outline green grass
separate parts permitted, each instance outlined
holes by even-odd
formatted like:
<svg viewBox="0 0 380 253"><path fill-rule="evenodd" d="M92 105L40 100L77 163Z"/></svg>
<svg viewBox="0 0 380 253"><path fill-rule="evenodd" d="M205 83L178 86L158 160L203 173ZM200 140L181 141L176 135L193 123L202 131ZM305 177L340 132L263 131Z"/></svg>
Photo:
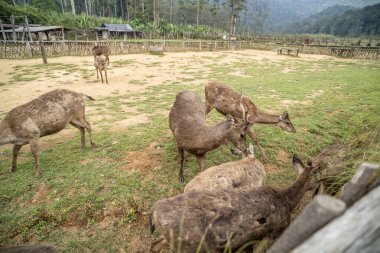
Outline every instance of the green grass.
<svg viewBox="0 0 380 253"><path fill-rule="evenodd" d="M380 162L379 146L380 100L380 63L373 61L348 61L322 60L304 61L298 58L285 58L281 61L273 62L269 59L259 62L255 59L241 60L238 51L235 61L227 64L215 62L204 67L212 69L201 85L183 85L200 78L197 70L186 69L187 77L175 82L148 87L144 93L114 94L95 101L86 101L87 107L95 108L87 116L88 120L101 129L93 132L97 147L81 149L79 133L73 138L61 139L56 135L50 139L41 139L44 144L40 160L42 171L42 177L34 178L34 161L27 146L21 150L17 171L10 175L11 145L0 148L0 246L5 246L29 243L48 242L55 244L63 252L135 252L137 247L144 252L148 251L151 238L148 231L147 218L150 209L155 201L180 193L185 185L177 181L178 169L176 145L168 127L168 113L178 91L185 89L198 91L203 99L203 84L210 80L216 80L228 84L252 99L261 109L279 113L286 109L297 130L295 134L285 133L279 128L257 124L253 127L267 155L266 166L270 165L267 184L276 187L282 187L290 184L296 175L291 168L291 155L297 152L304 160L314 157L323 149L337 143L347 143L345 163L347 173L334 177L335 187L339 187L351 177L360 161ZM207 167L238 159L230 154L228 146L222 146L208 154L206 162ZM113 130L112 126L119 121L140 114L146 114L150 122L131 126L121 130ZM199 172L194 157L188 155L184 171L186 183ZM67 72L76 72L84 76L89 73L69 64L49 64L47 68ZM214 110L207 116L207 122L219 122L225 118ZM36 65L27 72L27 78L33 78L36 71L42 71L43 65ZM13 81L19 83L18 75L28 68L16 65ZM111 63L115 66L122 67L131 64L133 59ZM103 122L91 122L96 115L108 116ZM153 141L163 145L162 149L147 148ZM159 62L145 64L147 69L160 66ZM221 53L221 60L233 53ZM131 112L122 112L123 108L133 108ZM130 84L137 85L141 82L129 80ZM237 70L241 71L241 77L233 73ZM256 157L262 158L255 148ZM285 74L284 69L294 70ZM285 104L284 99L294 103ZM134 164L132 158L141 162Z"/></svg>

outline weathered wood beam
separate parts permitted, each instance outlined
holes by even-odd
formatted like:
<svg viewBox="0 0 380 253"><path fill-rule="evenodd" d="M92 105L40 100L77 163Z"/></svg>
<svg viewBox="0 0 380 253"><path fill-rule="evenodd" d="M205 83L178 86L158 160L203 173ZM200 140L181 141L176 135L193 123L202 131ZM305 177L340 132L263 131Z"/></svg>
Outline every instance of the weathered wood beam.
<svg viewBox="0 0 380 253"><path fill-rule="evenodd" d="M293 253L302 253L306 252L311 253L318 253L322 252L327 253L362 253L379 252L380 246L380 186L378 186L359 200L342 215L318 231L302 244L290 252Z"/></svg>
<svg viewBox="0 0 380 253"><path fill-rule="evenodd" d="M333 219L340 215L345 211L346 207L345 203L338 199L332 197L328 195L318 195L305 207L303 211L290 225L280 237L276 241L267 253L287 253L289 252L303 242L315 232Z"/></svg>

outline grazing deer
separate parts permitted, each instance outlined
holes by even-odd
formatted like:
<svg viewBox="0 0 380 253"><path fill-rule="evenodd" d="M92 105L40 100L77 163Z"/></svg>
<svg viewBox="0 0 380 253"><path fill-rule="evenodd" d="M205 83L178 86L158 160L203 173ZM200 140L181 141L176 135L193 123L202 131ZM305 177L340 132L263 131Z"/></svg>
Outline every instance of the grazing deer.
<svg viewBox="0 0 380 253"><path fill-rule="evenodd" d="M169 118L169 125L176 141L180 159L179 181L183 182L184 150L196 156L197 162L200 170L204 171L204 164L205 154L210 151L215 149L229 140L233 143L238 150L242 151L246 151L245 136L245 131L247 130L248 124L244 121L235 122L233 118L229 116L227 120L215 125L207 125L205 122L205 112L204 105L200 97L196 92L188 91L180 91L177 95L173 106L170 111Z"/></svg>
<svg viewBox="0 0 380 253"><path fill-rule="evenodd" d="M205 87L205 94L206 100L205 105L206 115L214 108L220 113L224 115L230 114L235 118L242 118L246 117L251 126L256 123L277 125L284 130L290 132L297 132L291 122L288 114L286 111L280 116L267 113L262 111L247 97L243 96L224 84L216 82L209 82ZM257 139L256 135L251 127L248 128L248 133L265 158L265 154ZM246 116L243 115L245 111Z"/></svg>
<svg viewBox="0 0 380 253"><path fill-rule="evenodd" d="M108 46L94 46L92 50L92 52L94 56L94 62L97 55L104 55L106 57L107 67L109 64L109 55L111 54L110 50Z"/></svg>
<svg viewBox="0 0 380 253"><path fill-rule="evenodd" d="M108 83L107 73L106 56L102 55L96 55L95 58L94 66L95 66L97 73L97 79L99 79L99 77L98 73L100 72L102 82L103 84L103 78L102 71L104 71L107 85Z"/></svg>
<svg viewBox="0 0 380 253"><path fill-rule="evenodd" d="M25 104L19 106L11 110L0 123L0 145L11 143L14 144L13 149L13 156L11 172L15 171L17 164L17 157L20 150L23 145L30 143L31 151L35 159L36 176L40 175L39 155L40 151L39 145L41 137L53 134L62 130L69 123L80 130L81 134L81 147L84 148L85 144L85 128L89 134L91 146L95 146L92 139L91 128L90 124L85 120L85 107L83 95L92 100L94 99L84 94L68 90L57 89L44 94L33 100Z"/></svg>
<svg viewBox="0 0 380 253"><path fill-rule="evenodd" d="M264 185L266 175L264 165L258 160L254 158L253 149L253 145L250 143L248 154L244 153L245 157L240 160L226 163L211 167L195 176L186 186L184 190L185 194L191 191L218 191L226 189L240 188L245 187L260 187Z"/></svg>
<svg viewBox="0 0 380 253"><path fill-rule="evenodd" d="M234 250L250 240L260 240L266 237L277 237L290 223L292 211L297 205L308 188L306 183L313 168L309 166L305 166L297 156L293 156L293 166L297 169L299 174L297 180L289 187L281 190L269 187L262 187L254 188L250 187L213 191L193 191L158 201L152 207L149 218L151 233L157 228L161 235L152 245L151 250L157 252L164 247L169 246L174 252L222 252L227 246Z"/></svg>

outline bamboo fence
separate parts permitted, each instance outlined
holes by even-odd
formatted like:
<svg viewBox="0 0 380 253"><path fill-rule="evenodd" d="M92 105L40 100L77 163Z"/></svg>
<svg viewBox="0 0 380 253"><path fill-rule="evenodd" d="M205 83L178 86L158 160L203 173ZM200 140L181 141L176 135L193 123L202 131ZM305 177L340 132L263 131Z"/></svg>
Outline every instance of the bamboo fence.
<svg viewBox="0 0 380 253"><path fill-rule="evenodd" d="M91 49L96 45L105 45L109 47L112 54L125 54L148 53L150 47L162 47L164 52L206 51L235 50L251 49L276 51L280 47L285 45L281 43L253 41L225 41L221 40L209 41L183 40L138 40L124 41L126 40L116 41L47 41L43 42L48 57L61 56L83 56L92 54ZM330 55L338 57L365 59L379 59L380 51L380 47L339 46L317 45L288 44L285 46L298 47L301 53L306 54L315 54ZM11 59L34 58L41 57L41 49L38 41L34 42L10 42L0 42L0 59Z"/></svg>

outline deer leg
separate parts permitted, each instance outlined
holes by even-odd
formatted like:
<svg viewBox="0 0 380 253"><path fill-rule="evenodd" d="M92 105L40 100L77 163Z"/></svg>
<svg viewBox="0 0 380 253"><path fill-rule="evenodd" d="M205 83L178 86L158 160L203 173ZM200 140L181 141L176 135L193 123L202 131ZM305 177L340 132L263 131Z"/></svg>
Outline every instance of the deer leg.
<svg viewBox="0 0 380 253"><path fill-rule="evenodd" d="M71 120L70 124L75 127L79 129L81 134L81 148L83 149L85 146L85 132L84 127L81 126L72 121Z"/></svg>
<svg viewBox="0 0 380 253"><path fill-rule="evenodd" d="M97 78L98 79L99 79L98 70L99 72L98 68L96 68Z"/></svg>
<svg viewBox="0 0 380 253"><path fill-rule="evenodd" d="M206 100L205 105L205 115L207 115L213 108L211 104Z"/></svg>
<svg viewBox="0 0 380 253"><path fill-rule="evenodd" d="M14 145L13 148L13 156L12 163L11 172L14 172L16 170L17 164L17 157L20 150L22 146L23 145Z"/></svg>
<svg viewBox="0 0 380 253"><path fill-rule="evenodd" d="M91 126L90 125L84 118L84 115L82 118L78 117L79 118L74 119L69 123L81 131L81 148L84 148L85 144L85 133L84 129L86 129L89 135L91 147L95 147L95 143L93 142Z"/></svg>
<svg viewBox="0 0 380 253"><path fill-rule="evenodd" d="M180 148L178 148L178 150L180 161L180 166L179 175L178 177L180 182L183 182L184 180L183 172L184 162L184 149Z"/></svg>
<svg viewBox="0 0 380 253"><path fill-rule="evenodd" d="M35 176L40 176L40 169L39 156L40 152L39 145L39 138L34 138L28 143L30 143L31 151L35 159L35 167L36 171L35 172Z"/></svg>
<svg viewBox="0 0 380 253"><path fill-rule="evenodd" d="M261 154L262 154L265 159L266 157L266 155L264 151L259 143L257 139L257 137L255 133L252 128L251 126L249 129L248 127L248 131L247 131L249 135L255 144L259 149Z"/></svg>
<svg viewBox="0 0 380 253"><path fill-rule="evenodd" d="M103 79L102 70L99 70L101 78L102 83L103 83Z"/></svg>
<svg viewBox="0 0 380 253"><path fill-rule="evenodd" d="M150 252L156 253L160 253L164 248L168 246L167 242L166 241L162 235L161 236L153 241L151 245Z"/></svg>
<svg viewBox="0 0 380 253"><path fill-rule="evenodd" d="M106 81L106 84L108 84L107 71L108 70L104 69Z"/></svg>
<svg viewBox="0 0 380 253"><path fill-rule="evenodd" d="M196 157L198 165L199 168L201 172L205 169L204 168L205 155L197 155Z"/></svg>

